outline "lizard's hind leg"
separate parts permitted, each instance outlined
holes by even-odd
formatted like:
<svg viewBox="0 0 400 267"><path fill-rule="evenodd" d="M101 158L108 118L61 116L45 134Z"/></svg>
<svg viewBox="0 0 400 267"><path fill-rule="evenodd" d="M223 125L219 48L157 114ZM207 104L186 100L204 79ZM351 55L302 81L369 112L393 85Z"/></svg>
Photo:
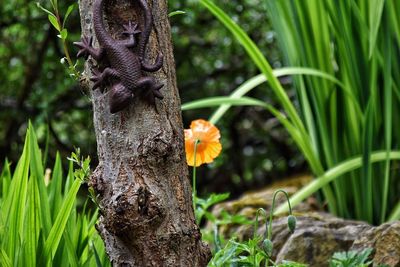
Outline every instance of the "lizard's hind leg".
<svg viewBox="0 0 400 267"><path fill-rule="evenodd" d="M155 98L157 98L162 99L163 97L161 93L159 91L163 86L163 84L156 84L156 82L153 77L143 77L138 81L138 86L136 87L141 89L141 94L149 103L154 104L155 102Z"/></svg>

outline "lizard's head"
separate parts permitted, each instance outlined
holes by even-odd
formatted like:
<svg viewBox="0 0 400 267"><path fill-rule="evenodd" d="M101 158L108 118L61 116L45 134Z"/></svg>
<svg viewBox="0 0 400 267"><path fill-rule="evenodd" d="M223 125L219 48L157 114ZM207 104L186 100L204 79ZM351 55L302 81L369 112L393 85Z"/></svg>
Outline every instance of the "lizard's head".
<svg viewBox="0 0 400 267"><path fill-rule="evenodd" d="M134 96L134 94L128 89L120 83L116 83L111 89L109 93L110 112L112 113L116 113L126 108L132 100Z"/></svg>

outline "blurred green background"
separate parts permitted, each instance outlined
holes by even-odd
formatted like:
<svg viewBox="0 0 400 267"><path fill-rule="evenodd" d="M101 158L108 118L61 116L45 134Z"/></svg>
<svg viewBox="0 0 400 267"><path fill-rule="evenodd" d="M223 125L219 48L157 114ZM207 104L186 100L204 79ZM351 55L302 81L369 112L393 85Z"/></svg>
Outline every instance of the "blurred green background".
<svg viewBox="0 0 400 267"><path fill-rule="evenodd" d="M37 131L39 142L42 148L48 147L48 167L53 165L57 149L65 159L77 147L81 148L82 154L92 157L92 166L96 166L97 162L95 137L92 120L92 110L88 93L79 88L78 82L68 76L67 67L60 62L64 52L56 32L49 22L46 14L37 7L35 1L23 0L13 0L0 4L0 159L6 158L15 163L22 149L23 141L29 118ZM280 178L297 173L306 171L306 164L289 136L276 119L262 109L251 107L235 107L223 117L218 126L221 131L223 148L222 155L212 164L198 169L198 187L200 195L209 192L230 192L233 197L249 189L258 188ZM170 11L181 10L187 13L170 17L178 82L182 103L210 96L227 95L242 83L258 73L256 67L246 55L245 52L224 27L194 0L169 0ZM266 19L266 9L260 0L222 0L217 2L228 14L235 14L233 17L258 45L274 67L282 66L281 57L276 44L276 35ZM80 38L80 22L77 6L70 17L66 26L69 32L68 40L70 44ZM212 114L212 109L185 111L183 115L184 127L188 128L192 119L207 118ZM253 90L249 95L275 104L274 94L267 95L264 90ZM76 1L59 1L60 13L64 14L68 6ZM291 96L291 81L288 77L281 80ZM44 7L49 7L48 1L39 1ZM76 49L71 46L72 52L76 54Z"/></svg>

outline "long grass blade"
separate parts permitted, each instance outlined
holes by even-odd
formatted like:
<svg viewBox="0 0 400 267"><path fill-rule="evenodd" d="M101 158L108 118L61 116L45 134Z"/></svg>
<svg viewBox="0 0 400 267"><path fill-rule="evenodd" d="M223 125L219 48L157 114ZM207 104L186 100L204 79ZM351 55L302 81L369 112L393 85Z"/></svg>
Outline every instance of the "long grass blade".
<svg viewBox="0 0 400 267"><path fill-rule="evenodd" d="M38 146L37 138L32 125L29 122L29 126L30 132L29 131L30 162L30 167L33 178L37 180L37 185L39 190L40 202L41 221L43 226L43 233L47 236L50 230L51 226L51 218L48 197L47 190L44 181L44 172L42 159L41 152Z"/></svg>
<svg viewBox="0 0 400 267"><path fill-rule="evenodd" d="M74 206L76 195L80 187L81 183L80 179L76 179L73 183L70 190L64 200L54 223L52 227L48 237L45 242L44 251L42 252L41 261L40 259L41 266L47 265L48 261L53 258L57 249L64 230L68 220L70 214Z"/></svg>
<svg viewBox="0 0 400 267"><path fill-rule="evenodd" d="M11 177L10 164L7 159L6 159L4 163L2 171L0 177L0 198L2 198L6 196L8 191L9 191L9 187L11 183Z"/></svg>
<svg viewBox="0 0 400 267"><path fill-rule="evenodd" d="M289 200L293 208L307 198L332 181L336 178L344 174L357 169L361 167L363 163L362 160L362 156L358 156L356 157L345 161L335 167L328 170L322 175L294 194ZM383 161L387 160L387 151L376 151L371 153L371 163ZM286 212L289 210L287 203L281 205L275 210L274 214L278 214ZM391 151L389 156L391 160L400 160L400 151Z"/></svg>
<svg viewBox="0 0 400 267"><path fill-rule="evenodd" d="M62 199L62 179L63 175L61 161L60 155L58 152L56 155L56 160L53 169L52 175L51 182L49 186L49 198L51 214L52 221L54 221L58 211L60 210Z"/></svg>
<svg viewBox="0 0 400 267"><path fill-rule="evenodd" d="M369 20L369 27L370 31L369 38L369 58L372 58L373 52L376 46L376 42L378 34L378 31L380 27L383 10L384 4L385 4L385 0L369 0L370 7Z"/></svg>
<svg viewBox="0 0 400 267"><path fill-rule="evenodd" d="M340 81L333 76L321 71L309 68L295 67L287 67L285 68L277 69L273 70L273 73L276 78L289 75L306 75L319 77L330 81L338 85L349 97L353 102L357 112L361 116L362 112L354 96ZM248 93L259 85L267 81L267 77L263 74L259 74L251 78L245 82L231 93L230 96L232 98L238 98L243 96ZM231 105L223 104L213 113L209 120L212 123L216 124L221 118L229 109Z"/></svg>
<svg viewBox="0 0 400 267"><path fill-rule="evenodd" d="M6 230L8 234L4 236L6 240L2 240L4 246L5 252L9 257L9 258L14 260L20 243L20 235L23 231L25 210L26 210L26 206L27 188L29 172L29 136L32 130L28 129L22 154L19 160L13 176L9 191L2 206L3 210L10 211L3 213Z"/></svg>
<svg viewBox="0 0 400 267"><path fill-rule="evenodd" d="M223 104L228 104L232 106L263 106L266 104L265 103L259 100L252 98L249 97L233 98L223 96L221 97L214 97L197 100L185 104L180 108L184 111L187 110L203 108L218 106L222 105Z"/></svg>
<svg viewBox="0 0 400 267"><path fill-rule="evenodd" d="M314 150L309 136L295 108L291 102L288 96L276 77L272 74L272 68L261 52L255 44L243 30L218 7L210 0L200 0L200 3L204 6L219 19L234 36L244 48L250 57L260 70L268 79L268 81L272 89L279 100L289 119L291 121L302 137L304 145L308 146L307 151L309 154L305 156L310 166L314 173L319 174L323 174L323 167Z"/></svg>
<svg viewBox="0 0 400 267"><path fill-rule="evenodd" d="M385 163L384 172L383 186L382 193L382 203L379 223L385 222L387 210L388 210L389 189L390 177L390 162L389 153L392 145L392 141L393 107L393 99L392 101L393 93L392 95L393 82L391 70L392 70L392 47L390 42L385 42L384 57L384 122L385 144L386 149L387 153L387 159ZM390 27L389 20L387 17L385 20L384 34L386 38L390 38Z"/></svg>
<svg viewBox="0 0 400 267"><path fill-rule="evenodd" d="M11 267L13 266L11 260L8 256L6 252L2 249L0 247L0 266L7 267Z"/></svg>
<svg viewBox="0 0 400 267"><path fill-rule="evenodd" d="M393 221L400 220L400 201L399 201L392 211L390 215L389 216L388 220L389 222Z"/></svg>
<svg viewBox="0 0 400 267"><path fill-rule="evenodd" d="M36 179L30 179L28 185L28 191L29 193L27 205L28 206L26 226L25 225L26 233L26 237L25 256L24 258L26 262L26 266L36 266L36 261L37 247L39 238L40 228L41 227L40 222L40 199Z"/></svg>

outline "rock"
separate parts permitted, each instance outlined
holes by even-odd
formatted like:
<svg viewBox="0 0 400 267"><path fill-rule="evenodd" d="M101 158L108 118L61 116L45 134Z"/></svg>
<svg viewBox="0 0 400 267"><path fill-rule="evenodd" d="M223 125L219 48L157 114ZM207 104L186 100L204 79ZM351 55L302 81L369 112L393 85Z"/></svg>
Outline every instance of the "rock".
<svg viewBox="0 0 400 267"><path fill-rule="evenodd" d="M272 239L275 250L273 255L276 261L289 260L307 264L319 267L328 266L328 262L334 253L340 251L347 251L352 245L354 241L358 239L359 234L371 229L373 227L366 223L362 222L339 219L329 214L323 213L310 213L297 216L297 227L295 232L291 236L288 232L286 218L281 218L273 221L273 235Z"/></svg>
<svg viewBox="0 0 400 267"><path fill-rule="evenodd" d="M388 223L375 227L360 221L344 220L322 211L311 198L292 209L297 220L297 227L293 234L289 233L286 216L274 219L272 226L273 260L279 263L284 259L307 264L311 267L320 267L329 266L329 260L335 252L354 250L361 251L368 247L374 249L371 255L374 265L385 264L392 267L400 267L400 221ZM284 189L290 196L310 181L311 176L299 176L295 178L276 183L265 189L254 192L247 193L237 200L229 201L216 205L212 212L217 218L223 209L229 213L243 215L254 222L256 213L259 208L264 208L268 214L271 208L273 193L278 189ZM228 239L234 236L239 240L247 240L253 236L253 225L221 225L218 232ZM266 226L263 220L259 219L258 235L265 235ZM282 194L278 194L276 206L286 201ZM209 230L213 226L209 225Z"/></svg>
<svg viewBox="0 0 400 267"><path fill-rule="evenodd" d="M384 264L393 267L400 267L400 221L388 223L375 227L364 222L341 219L320 211L311 198L294 208L294 214L297 219L297 227L293 234L289 233L286 216L274 219L272 228L273 260L278 263L284 260L289 260L307 264L311 267L320 267L329 266L329 260L335 252L354 250L361 251L367 248L374 248L371 257L375 265ZM247 193L237 200L227 202L216 205L212 212L216 217L223 209L231 214L238 214L243 215L254 222L256 213L259 208L264 208L268 214L270 210L273 195L276 189L284 189L290 196L310 180L310 176L301 176L283 184L275 184L268 188L259 191ZM247 240L253 236L253 225L221 225L218 230L226 239L235 236L240 240ZM260 216L258 235L264 235L266 231L265 223ZM282 204L285 199L281 193L277 200L276 205ZM207 228L212 229L210 224Z"/></svg>
<svg viewBox="0 0 400 267"><path fill-rule="evenodd" d="M353 244L351 248L352 250L356 250L358 251L370 247L375 248L374 253L373 262L376 264L386 264L390 266L400 267L400 221L396 221L391 223L387 223L377 227L375 227L363 233Z"/></svg>
<svg viewBox="0 0 400 267"><path fill-rule="evenodd" d="M388 223L375 227L361 221L346 220L335 217L327 213L319 212L309 212L296 215L297 223L296 229L294 233L290 234L287 224L287 217L283 217L273 220L272 228L273 260L278 263L284 260L288 260L306 264L312 267L322 267L329 266L329 261L335 252L355 250L360 252L366 248L373 248L374 250L371 255L375 266L382 264L392 267L400 267L400 221ZM241 236L247 239L252 236L253 226L247 225L238 228L237 236ZM258 235L265 235L265 225L261 224L258 230Z"/></svg>
<svg viewBox="0 0 400 267"><path fill-rule="evenodd" d="M308 175L302 175L290 178L283 181L277 182L263 189L252 192L245 193L243 196L236 200L229 201L218 204L213 208L212 213L218 217L222 210L224 210L231 214L242 215L251 220L254 220L256 212L260 208L264 208L267 213L267 217L271 208L273 195L276 190L281 189L285 190L288 194L290 196L296 192L302 187L307 184L312 180L312 177ZM253 227L246 225L220 225L219 231L223 236L228 237L234 235L241 239L247 239L251 237ZM315 211L317 208L313 205L314 201L311 197L307 202L298 205L293 209L297 212ZM286 199L281 192L277 196L275 206L276 207L283 203ZM211 225L209 225L205 228L212 229Z"/></svg>
<svg viewBox="0 0 400 267"><path fill-rule="evenodd" d="M328 261L335 252L352 250L361 251L367 248L373 248L372 259L374 266L381 264L385 264L392 267L400 267L400 221L389 223L376 227L371 226L363 222L339 219L329 215L321 219L316 218L315 214L308 214L307 216L298 216L298 226L294 234L290 235L287 229L285 218L281 218L273 222L273 235L275 235L272 239L276 251L274 255L278 263L285 259L307 264L311 267L329 266Z"/></svg>

